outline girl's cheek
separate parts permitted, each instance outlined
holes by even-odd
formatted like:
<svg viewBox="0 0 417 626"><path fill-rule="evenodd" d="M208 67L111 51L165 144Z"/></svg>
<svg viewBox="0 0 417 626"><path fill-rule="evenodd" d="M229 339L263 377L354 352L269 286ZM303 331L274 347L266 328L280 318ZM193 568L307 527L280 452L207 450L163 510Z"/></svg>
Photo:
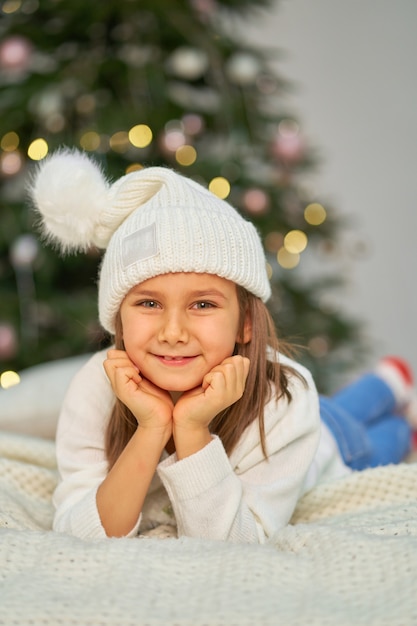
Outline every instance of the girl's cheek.
<svg viewBox="0 0 417 626"><path fill-rule="evenodd" d="M130 349L129 351L129 346L125 346L125 350L128 357L132 363L138 370L139 372L140 368L140 361L134 353Z"/></svg>

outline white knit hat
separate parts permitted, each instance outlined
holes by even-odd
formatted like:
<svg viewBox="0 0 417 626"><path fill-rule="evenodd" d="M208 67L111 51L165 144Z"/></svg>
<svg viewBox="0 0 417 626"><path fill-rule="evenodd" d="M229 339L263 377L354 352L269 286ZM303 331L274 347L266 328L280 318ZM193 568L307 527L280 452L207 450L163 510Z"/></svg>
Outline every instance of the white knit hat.
<svg viewBox="0 0 417 626"><path fill-rule="evenodd" d="M97 163L79 151L61 150L44 160L38 168L28 189L36 209L41 217L43 232L50 241L58 244L65 251L72 249L84 250L93 245L106 249L99 276L99 316L102 326L112 334L115 329L115 317L124 298L133 286L157 275L176 272L190 272L214 274L234 282L265 301L269 298L271 291L266 269L266 262L260 239L253 224L245 219L229 204L195 182L167 168L151 167L127 174L113 184L108 182Z"/></svg>

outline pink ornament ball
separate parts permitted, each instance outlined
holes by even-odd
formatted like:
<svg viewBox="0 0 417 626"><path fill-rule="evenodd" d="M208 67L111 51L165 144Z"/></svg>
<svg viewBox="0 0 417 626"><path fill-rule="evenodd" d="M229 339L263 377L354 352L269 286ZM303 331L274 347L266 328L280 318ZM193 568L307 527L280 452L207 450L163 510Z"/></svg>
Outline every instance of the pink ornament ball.
<svg viewBox="0 0 417 626"><path fill-rule="evenodd" d="M272 154L280 161L288 163L298 163L303 157L305 148L303 139L299 132L298 124L292 121L280 122L278 132L272 143Z"/></svg>
<svg viewBox="0 0 417 626"><path fill-rule="evenodd" d="M267 195L263 190L256 188L252 188L244 192L243 198L243 202L245 209L249 212L253 214L263 214L268 211L269 205L269 199Z"/></svg>
<svg viewBox="0 0 417 626"><path fill-rule="evenodd" d="M0 43L0 67L9 72L16 73L26 70L29 64L32 51L32 44L25 38L18 35L14 35L8 37Z"/></svg>
<svg viewBox="0 0 417 626"><path fill-rule="evenodd" d="M6 360L14 357L17 351L17 341L15 329L12 325L5 323L0 323L0 360Z"/></svg>

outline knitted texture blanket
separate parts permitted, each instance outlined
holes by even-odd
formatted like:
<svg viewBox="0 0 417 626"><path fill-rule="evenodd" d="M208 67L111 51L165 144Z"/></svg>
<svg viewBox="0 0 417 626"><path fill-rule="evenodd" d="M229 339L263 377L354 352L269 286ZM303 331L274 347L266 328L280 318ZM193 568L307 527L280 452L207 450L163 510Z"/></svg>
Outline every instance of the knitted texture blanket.
<svg viewBox="0 0 417 626"><path fill-rule="evenodd" d="M53 511L51 496L57 480L54 442L29 436L0 433L0 625L39 626L220 626L305 625L406 626L417 625L417 464L405 464L369 470L315 488L300 500L290 525L261 546L166 537L164 529L156 529L156 536L137 539L112 539L84 541L51 531Z"/></svg>

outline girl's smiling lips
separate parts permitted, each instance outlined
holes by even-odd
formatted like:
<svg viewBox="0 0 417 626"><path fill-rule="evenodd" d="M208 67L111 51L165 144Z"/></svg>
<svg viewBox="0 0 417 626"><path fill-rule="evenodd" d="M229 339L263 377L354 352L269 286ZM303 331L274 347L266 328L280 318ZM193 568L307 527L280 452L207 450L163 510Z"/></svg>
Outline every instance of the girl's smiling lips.
<svg viewBox="0 0 417 626"><path fill-rule="evenodd" d="M179 366L186 365L196 358L196 355L190 356L184 356L182 355L178 356L162 355L154 354L155 357L162 363L169 366Z"/></svg>

